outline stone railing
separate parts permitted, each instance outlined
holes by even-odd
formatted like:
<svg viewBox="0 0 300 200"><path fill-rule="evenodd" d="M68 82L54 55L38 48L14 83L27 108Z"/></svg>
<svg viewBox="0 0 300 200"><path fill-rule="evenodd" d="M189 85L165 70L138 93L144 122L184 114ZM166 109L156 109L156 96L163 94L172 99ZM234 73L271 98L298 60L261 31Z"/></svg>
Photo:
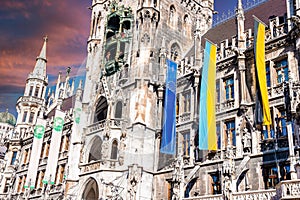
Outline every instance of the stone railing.
<svg viewBox="0 0 300 200"><path fill-rule="evenodd" d="M226 101L221 103L221 104L216 106L216 112L220 112L225 110L232 109L235 107L235 100L233 99L228 99L230 100L226 100Z"/></svg>
<svg viewBox="0 0 300 200"><path fill-rule="evenodd" d="M284 89L283 84L277 84L277 85L272 87L272 89L271 93L272 97L277 96L283 96L284 94Z"/></svg>
<svg viewBox="0 0 300 200"><path fill-rule="evenodd" d="M184 113L179 116L179 123L189 122L191 119L191 113L190 112L188 113Z"/></svg>
<svg viewBox="0 0 300 200"><path fill-rule="evenodd" d="M1 193L0 196L0 200L6 200L7 199L7 195L9 194L5 194Z"/></svg>
<svg viewBox="0 0 300 200"><path fill-rule="evenodd" d="M283 181L279 183L276 187L277 192L276 199L300 199L300 180L290 180L286 181Z"/></svg>
<svg viewBox="0 0 300 200"><path fill-rule="evenodd" d="M197 197L183 198L183 200L221 200L225 199L224 196L225 195L220 194L218 195L213 195L201 196Z"/></svg>
<svg viewBox="0 0 300 200"><path fill-rule="evenodd" d="M68 154L68 151L63 151L65 152L60 152L59 155L59 159L62 159L67 158Z"/></svg>
<svg viewBox="0 0 300 200"><path fill-rule="evenodd" d="M108 127L120 127L122 124L122 120L120 119L111 119L107 120L103 120L95 123L89 126L88 127L88 133L87 133L88 135L96 132L104 132L105 128Z"/></svg>
<svg viewBox="0 0 300 200"><path fill-rule="evenodd" d="M234 193L232 195L232 199L235 200L243 200L247 199L252 200L275 200L276 191L275 189L271 189L269 190L264 190L250 191Z"/></svg>
<svg viewBox="0 0 300 200"><path fill-rule="evenodd" d="M98 161L94 161L89 163L83 164L80 166L81 173L85 173L96 170L99 170L101 165L101 161L100 160Z"/></svg>
<svg viewBox="0 0 300 200"><path fill-rule="evenodd" d="M33 96L22 96L17 100L17 104L20 102L29 102L36 103L41 105L42 104L44 100Z"/></svg>
<svg viewBox="0 0 300 200"><path fill-rule="evenodd" d="M88 127L88 134L91 134L97 132L101 132L105 130L106 124L106 120L102 120L102 121L97 122L89 126Z"/></svg>

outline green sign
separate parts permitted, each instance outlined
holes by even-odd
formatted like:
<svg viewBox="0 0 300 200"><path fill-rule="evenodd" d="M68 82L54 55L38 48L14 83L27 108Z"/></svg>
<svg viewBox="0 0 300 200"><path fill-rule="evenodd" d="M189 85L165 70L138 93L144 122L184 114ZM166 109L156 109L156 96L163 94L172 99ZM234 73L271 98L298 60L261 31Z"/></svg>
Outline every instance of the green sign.
<svg viewBox="0 0 300 200"><path fill-rule="evenodd" d="M64 119L60 117L56 117L54 120L54 127L53 125L54 130L58 131L62 131L64 123Z"/></svg>
<svg viewBox="0 0 300 200"><path fill-rule="evenodd" d="M76 108L74 111L74 118L76 123L79 124L80 120L81 108Z"/></svg>
<svg viewBox="0 0 300 200"><path fill-rule="evenodd" d="M45 131L45 127L41 125L36 125L34 131L34 137L38 139L41 139L43 136Z"/></svg>

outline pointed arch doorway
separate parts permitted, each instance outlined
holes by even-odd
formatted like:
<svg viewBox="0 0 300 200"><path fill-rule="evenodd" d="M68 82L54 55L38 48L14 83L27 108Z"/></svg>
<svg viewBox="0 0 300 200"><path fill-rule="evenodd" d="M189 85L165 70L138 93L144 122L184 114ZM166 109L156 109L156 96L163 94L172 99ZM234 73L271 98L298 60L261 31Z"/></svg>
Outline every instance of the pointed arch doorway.
<svg viewBox="0 0 300 200"><path fill-rule="evenodd" d="M93 180L92 177L87 183L85 187L84 191L82 195L82 200L95 200L99 199L99 190L97 182L96 182L94 178Z"/></svg>

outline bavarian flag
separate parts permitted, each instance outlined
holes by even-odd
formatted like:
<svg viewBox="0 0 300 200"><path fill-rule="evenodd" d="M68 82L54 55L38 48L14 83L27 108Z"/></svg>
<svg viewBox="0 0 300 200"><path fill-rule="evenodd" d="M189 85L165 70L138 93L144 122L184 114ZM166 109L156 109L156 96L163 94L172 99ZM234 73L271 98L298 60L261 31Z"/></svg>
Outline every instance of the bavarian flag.
<svg viewBox="0 0 300 200"><path fill-rule="evenodd" d="M174 155L175 153L176 141L176 91L177 69L177 65L174 61L168 60L167 59L167 64L166 85L165 93L164 110L164 118L163 125L162 138L161 147L160 149L161 153L170 154Z"/></svg>
<svg viewBox="0 0 300 200"><path fill-rule="evenodd" d="M260 106L256 106L256 123L261 123L262 120L262 125L271 125L271 117L268 96L267 83L266 76L265 55L265 25L259 20L254 16L254 46L255 62L257 78L259 86L257 90L258 90L257 95L257 105L260 104L258 105Z"/></svg>
<svg viewBox="0 0 300 200"><path fill-rule="evenodd" d="M203 64L201 84L200 93L199 119L199 149L206 150L217 150L217 145L216 122L215 112L216 86L216 56L217 46L210 42L206 41L204 53L204 60Z"/></svg>

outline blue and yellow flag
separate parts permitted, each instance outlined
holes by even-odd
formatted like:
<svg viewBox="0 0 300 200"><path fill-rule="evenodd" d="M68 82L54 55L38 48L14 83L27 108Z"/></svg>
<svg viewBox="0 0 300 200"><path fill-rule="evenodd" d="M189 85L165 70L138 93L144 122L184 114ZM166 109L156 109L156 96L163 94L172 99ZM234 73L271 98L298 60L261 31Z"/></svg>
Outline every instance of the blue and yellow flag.
<svg viewBox="0 0 300 200"><path fill-rule="evenodd" d="M271 117L269 103L268 96L267 83L266 76L265 55L265 25L256 18L255 17L254 24L254 44L255 62L257 74L257 79L259 83L258 101L261 101L263 120L262 124L265 125L271 125L272 121L271 122ZM259 123L259 106L257 106L257 110L256 112L258 121Z"/></svg>
<svg viewBox="0 0 300 200"><path fill-rule="evenodd" d="M202 75L200 93L200 97L199 120L199 149L206 150L217 150L217 145L216 122L215 113L216 77L216 54L217 46L208 41L206 41L204 53L204 62L203 64Z"/></svg>
<svg viewBox="0 0 300 200"><path fill-rule="evenodd" d="M167 60L167 65L166 86L165 92L164 111L164 117L163 126L162 139L160 152L167 154L175 154L176 138L176 91L177 69L177 64L171 60Z"/></svg>

